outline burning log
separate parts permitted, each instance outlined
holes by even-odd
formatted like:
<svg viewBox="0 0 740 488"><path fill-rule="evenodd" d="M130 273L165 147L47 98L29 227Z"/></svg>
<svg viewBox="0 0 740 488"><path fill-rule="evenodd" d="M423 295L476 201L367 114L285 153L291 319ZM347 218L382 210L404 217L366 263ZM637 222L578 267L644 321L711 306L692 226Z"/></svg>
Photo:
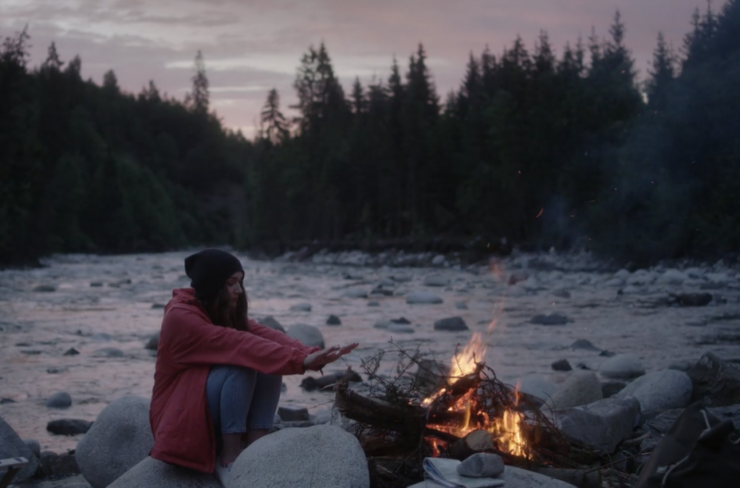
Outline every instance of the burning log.
<svg viewBox="0 0 740 488"><path fill-rule="evenodd" d="M488 432L481 429L471 432L451 445L448 450L449 457L454 459L463 460L475 453L490 451L494 450L494 444L492 435Z"/></svg>

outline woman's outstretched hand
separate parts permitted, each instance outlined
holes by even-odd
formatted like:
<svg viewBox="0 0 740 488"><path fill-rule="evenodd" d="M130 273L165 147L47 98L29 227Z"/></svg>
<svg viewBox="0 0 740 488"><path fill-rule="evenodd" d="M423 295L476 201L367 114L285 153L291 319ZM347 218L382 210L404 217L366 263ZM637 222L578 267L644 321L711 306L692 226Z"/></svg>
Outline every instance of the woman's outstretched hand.
<svg viewBox="0 0 740 488"><path fill-rule="evenodd" d="M358 343L353 343L346 346L335 346L309 354L304 361L304 367L308 370L312 370L316 371L321 369L326 365L335 361L344 355L349 353L358 346Z"/></svg>

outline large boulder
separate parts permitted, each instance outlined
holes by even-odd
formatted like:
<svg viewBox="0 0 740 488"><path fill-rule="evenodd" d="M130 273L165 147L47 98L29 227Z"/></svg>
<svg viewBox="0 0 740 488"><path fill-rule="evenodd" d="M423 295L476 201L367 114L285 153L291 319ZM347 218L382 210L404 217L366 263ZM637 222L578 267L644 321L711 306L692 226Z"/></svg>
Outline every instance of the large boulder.
<svg viewBox="0 0 740 488"><path fill-rule="evenodd" d="M568 378L551 397L546 403L546 406L551 409L556 410L590 404L603 398L601 383L595 373L590 371L574 371Z"/></svg>
<svg viewBox="0 0 740 488"><path fill-rule="evenodd" d="M149 421L149 400L141 397L127 396L116 400L107 406L99 415L91 428L79 442L76 449L77 462L83 475L93 488L104 488L148 456L154 444Z"/></svg>
<svg viewBox="0 0 740 488"><path fill-rule="evenodd" d="M316 346L323 349L325 345L323 336L319 329L313 326L305 324L297 324L289 327L287 330L287 335L294 339L298 340L306 346Z"/></svg>
<svg viewBox="0 0 740 488"><path fill-rule="evenodd" d="M27 445L4 419L0 416L0 459L19 457L24 457L29 461L15 476L13 482L20 482L25 480L32 476L36 471L39 465L38 461L30 449ZM0 480L4 476L7 470L0 469Z"/></svg>
<svg viewBox="0 0 740 488"><path fill-rule="evenodd" d="M602 376L612 379L629 379L638 377L645 374L645 368L637 357L632 354L620 354L612 357L605 361L601 366L599 370Z"/></svg>
<svg viewBox="0 0 740 488"><path fill-rule="evenodd" d="M603 454L612 454L620 442L632 436L633 430L637 419L640 413L640 404L634 397L618 398L611 397L585 406L568 409L557 414L557 424L560 430L568 437L584 444Z"/></svg>
<svg viewBox="0 0 740 488"><path fill-rule="evenodd" d="M614 396L618 398L635 397L640 403L642 412L647 412L686 407L690 403L692 391L692 382L686 373L674 370L664 370L647 374L635 380Z"/></svg>
<svg viewBox="0 0 740 488"><path fill-rule="evenodd" d="M370 487L369 472L365 455L356 437L333 425L318 425L306 428L287 428L264 437L253 444L238 457L231 469L231 479L226 488L271 488L276 487L307 488L317 487L328 488L366 488Z"/></svg>
<svg viewBox="0 0 740 488"><path fill-rule="evenodd" d="M166 463L147 456L145 458L126 472L112 483L108 488L139 488L143 487L150 488L222 488L216 477L211 474L207 474Z"/></svg>
<svg viewBox="0 0 740 488"><path fill-rule="evenodd" d="M712 353L706 353L700 359L687 373L693 385L692 401L699 401L708 406L724 406L740 404L740 367L732 363L727 362Z"/></svg>

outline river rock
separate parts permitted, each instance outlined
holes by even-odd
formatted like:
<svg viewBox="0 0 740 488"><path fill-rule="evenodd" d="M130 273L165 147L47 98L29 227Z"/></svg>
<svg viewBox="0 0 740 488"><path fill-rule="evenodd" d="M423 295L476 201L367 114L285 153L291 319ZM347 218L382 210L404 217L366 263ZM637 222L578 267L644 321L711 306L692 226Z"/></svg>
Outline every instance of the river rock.
<svg viewBox="0 0 740 488"><path fill-rule="evenodd" d="M326 325L337 326L343 324L338 316L332 314L327 318Z"/></svg>
<svg viewBox="0 0 740 488"><path fill-rule="evenodd" d="M579 350L600 351L600 349L595 346L589 341L585 339L578 339L570 345L570 349Z"/></svg>
<svg viewBox="0 0 740 488"><path fill-rule="evenodd" d="M443 303L443 299L438 296L428 292L417 291L410 293L406 296L406 304L439 304Z"/></svg>
<svg viewBox="0 0 740 488"><path fill-rule="evenodd" d="M430 275L425 278L423 282L423 286L436 287L444 287L449 285L449 279L441 276L435 275Z"/></svg>
<svg viewBox="0 0 740 488"><path fill-rule="evenodd" d="M231 468L231 480L228 484L228 488L269 488L277 487L306 488L320 487L325 488L369 488L370 484L367 460L360 444L356 437L340 428L332 425L319 425L300 429L287 428L261 438L241 453Z"/></svg>
<svg viewBox="0 0 740 488"><path fill-rule="evenodd" d="M223 488L215 476L184 468L147 457L127 471L113 482L108 488L139 488L143 487L152 488Z"/></svg>
<svg viewBox="0 0 740 488"><path fill-rule="evenodd" d="M149 350L153 350L156 351L158 347L160 336L160 331L157 331L150 336L145 345L145 349Z"/></svg>
<svg viewBox="0 0 740 488"><path fill-rule="evenodd" d="M45 406L51 408L57 408L61 409L70 407L72 403L72 399L69 393L65 392L57 392L49 397L45 402Z"/></svg>
<svg viewBox="0 0 740 488"><path fill-rule="evenodd" d="M556 313L545 315L543 314L534 316L530 321L530 323L540 325L563 325L568 323L568 318L564 315Z"/></svg>
<svg viewBox="0 0 740 488"><path fill-rule="evenodd" d="M546 407L555 410L559 410L582 405L586 405L602 399L603 397L600 383L595 373L588 371L576 371L571 374L546 403Z"/></svg>
<svg viewBox="0 0 740 488"><path fill-rule="evenodd" d="M347 290L343 295L344 297L349 298L366 298L368 297L368 293L366 290L358 288L352 288L354 289Z"/></svg>
<svg viewBox="0 0 740 488"><path fill-rule="evenodd" d="M290 311L295 312L309 312L313 309L312 308L311 304L307 303L301 303L293 305L289 309Z"/></svg>
<svg viewBox="0 0 740 488"><path fill-rule="evenodd" d="M135 396L126 396L114 401L101 411L92 427L79 442L76 449L77 462L83 475L93 488L104 488L147 457L154 444L149 421L149 412L150 400Z"/></svg>
<svg viewBox="0 0 740 488"><path fill-rule="evenodd" d="M713 353L706 353L700 359L687 373L693 385L692 401L700 401L707 406L723 406L740 404L740 367L735 364L725 361Z"/></svg>
<svg viewBox="0 0 740 488"><path fill-rule="evenodd" d="M41 284L33 288L33 291L36 292L46 293L55 292L57 288L53 285L45 284Z"/></svg>
<svg viewBox="0 0 740 488"><path fill-rule="evenodd" d="M414 328L408 325L402 324L391 323L387 328L388 332L393 333L402 333L404 334L415 333Z"/></svg>
<svg viewBox="0 0 740 488"><path fill-rule="evenodd" d="M619 354L608 359L602 364L599 370L602 376L612 379L629 379L641 376L645 374L645 370L641 362L635 355L629 354Z"/></svg>
<svg viewBox="0 0 740 488"><path fill-rule="evenodd" d="M309 415L308 411L306 407L290 406L280 406L277 412L283 422L298 421L302 421L309 420Z"/></svg>
<svg viewBox="0 0 740 488"><path fill-rule="evenodd" d="M22 439L23 443L28 447L36 458L40 458L41 454L40 442L34 439Z"/></svg>
<svg viewBox="0 0 740 488"><path fill-rule="evenodd" d="M434 330L445 331L461 331L470 330L462 318L458 316L451 317L442 319L435 321L434 326Z"/></svg>
<svg viewBox="0 0 740 488"><path fill-rule="evenodd" d="M267 316L262 318L257 322L260 324L266 326L284 333L286 332L285 328L272 316Z"/></svg>
<svg viewBox="0 0 740 488"><path fill-rule="evenodd" d="M19 457L25 457L29 462L15 474L14 482L21 482L31 477L36 471L39 465L38 461L29 447L23 441L7 422L0 416L0 459ZM8 471L0 469L0 479Z"/></svg>
<svg viewBox="0 0 740 488"><path fill-rule="evenodd" d="M91 357L102 358L120 358L124 357L123 351L117 348L111 347L101 348L96 350L92 352Z"/></svg>
<svg viewBox="0 0 740 488"><path fill-rule="evenodd" d="M601 454L612 454L620 442L632 436L634 427L640 413L640 405L637 399L630 397L625 398L609 398L598 401L585 406L571 408L557 414L557 424L560 430L568 437L591 447Z"/></svg>
<svg viewBox="0 0 740 488"><path fill-rule="evenodd" d="M509 285L515 285L518 283L525 281L529 279L529 273L522 271L515 271L509 275L509 277L507 281Z"/></svg>
<svg viewBox="0 0 740 488"><path fill-rule="evenodd" d="M663 370L644 375L636 379L615 395L616 398L635 397L640 403L642 412L650 412L675 408L684 408L690 403L692 391L692 382L686 373L674 370Z"/></svg>
<svg viewBox="0 0 740 488"><path fill-rule="evenodd" d="M615 395L626 387L627 383L622 381L614 380L609 380L601 383L603 398L608 398Z"/></svg>
<svg viewBox="0 0 740 488"><path fill-rule="evenodd" d="M555 371L570 371L573 369L567 359L562 359L556 361L551 364L551 368Z"/></svg>
<svg viewBox="0 0 740 488"><path fill-rule="evenodd" d="M325 345L324 339L322 334L316 327L305 324L295 324L297 325L290 326L287 331L288 336L298 340L305 345L319 347L323 349Z"/></svg>
<svg viewBox="0 0 740 488"><path fill-rule="evenodd" d="M57 419L48 422L46 429L49 432L56 435L65 435L69 436L86 433L94 423L92 422L80 419Z"/></svg>
<svg viewBox="0 0 740 488"><path fill-rule="evenodd" d="M656 283L663 285L680 285L689 278L686 274L678 270L674 269L667 269L662 275L657 278Z"/></svg>

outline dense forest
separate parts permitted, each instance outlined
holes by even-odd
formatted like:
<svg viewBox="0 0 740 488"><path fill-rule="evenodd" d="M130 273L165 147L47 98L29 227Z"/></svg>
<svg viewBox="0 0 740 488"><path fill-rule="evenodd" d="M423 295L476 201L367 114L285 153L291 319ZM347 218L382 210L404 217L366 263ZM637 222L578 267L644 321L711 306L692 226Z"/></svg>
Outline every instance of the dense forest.
<svg viewBox="0 0 740 488"><path fill-rule="evenodd" d="M27 66L29 34L25 31L6 37L0 51L0 263L29 262L48 253L157 251L192 245L229 244L242 248L280 250L308 242L366 248L381 243L422 246L443 242L481 251L504 240L529 249L586 248L623 262L644 263L680 257L716 258L740 251L740 0L730 0L719 13L696 11L680 52L675 52L659 34L649 77L640 83L625 38L626 29L617 12L607 37L590 36L565 46L558 58L544 31L529 51L520 37L501 53L471 53L459 90L439 97L421 44L404 64L393 59L389 78L364 87L357 79L347 93L338 81L326 46L310 47L300 61L294 85L298 101L295 119L284 116L276 89L267 94L258 135L252 141L225 128L209 106L208 80L202 55L196 55L192 91L183 101L162 95L153 81L137 95L121 92L113 70L106 73L102 86L82 79L80 57L63 62L52 43L46 61L34 69Z"/></svg>

